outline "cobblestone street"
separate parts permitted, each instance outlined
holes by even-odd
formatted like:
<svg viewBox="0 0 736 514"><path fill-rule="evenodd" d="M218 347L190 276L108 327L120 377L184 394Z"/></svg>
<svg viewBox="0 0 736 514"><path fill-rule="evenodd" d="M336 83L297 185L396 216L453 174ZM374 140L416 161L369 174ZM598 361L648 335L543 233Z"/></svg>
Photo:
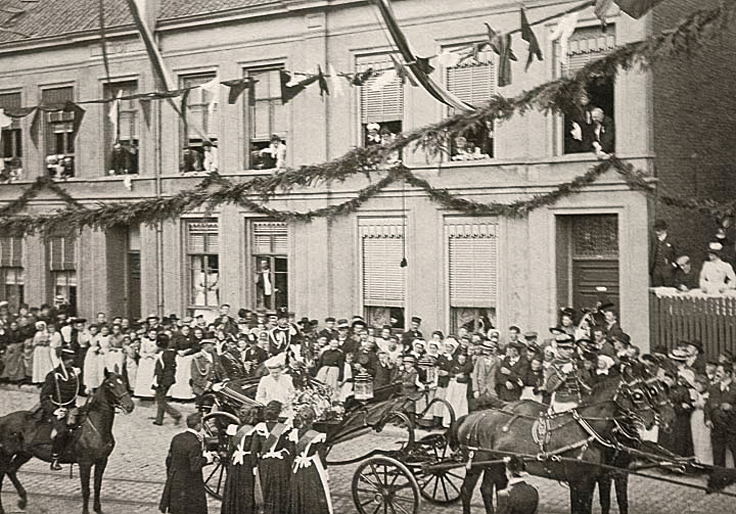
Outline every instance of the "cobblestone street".
<svg viewBox="0 0 736 514"><path fill-rule="evenodd" d="M136 409L131 415L118 415L114 429L117 444L106 471L102 492L102 504L105 512L122 514L155 513L164 482L164 462L170 439L182 428L174 426L168 419L162 428L151 425L155 413L153 403L136 401ZM21 512L16 506L17 496L7 479L1 496L7 513L49 514L81 512L81 493L77 467L71 480L68 465L59 473L50 472L46 463L34 459L21 469L19 478L30 494L27 509ZM647 479L632 476L630 482L630 513L667 514L675 511L679 514L696 514L727 513L736 511L736 498L719 495L706 496L703 492ZM336 513L351 513L355 511L351 495L351 484L353 472L357 465L330 467L330 484ZM375 448L390 449L399 439L399 435L391 433L365 436L335 448L330 458L347 458L364 454ZM532 478L539 489L541 498L540 514L568 513L568 493L565 487L553 481ZM27 386L20 390L3 385L0 391L0 414L4 415L15 410L31 407L36 401L35 390ZM424 503L423 513L459 512L459 504L443 507ZM477 492L474 499L473 514L484 513L480 496ZM210 513L219 512L219 502L210 499ZM193 405L177 405L183 412L193 412Z"/></svg>

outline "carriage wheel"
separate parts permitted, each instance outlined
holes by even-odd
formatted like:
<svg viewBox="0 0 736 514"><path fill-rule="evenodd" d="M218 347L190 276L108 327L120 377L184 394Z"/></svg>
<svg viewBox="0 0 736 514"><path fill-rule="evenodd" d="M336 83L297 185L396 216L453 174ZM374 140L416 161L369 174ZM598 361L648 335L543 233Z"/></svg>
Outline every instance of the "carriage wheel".
<svg viewBox="0 0 736 514"><path fill-rule="evenodd" d="M456 468L444 470L438 470L420 475L417 479L422 497L434 503L443 504L449 504L455 502L460 499L461 488L466 474L465 466ZM445 436L436 437L432 445L427 448L427 454L435 463L444 463L452 460L452 452L446 440ZM420 439L419 443L423 443Z"/></svg>
<svg viewBox="0 0 736 514"><path fill-rule="evenodd" d="M228 450L228 437L226 433L227 427L231 424L240 424L239 419L235 416L226 412L212 412L204 416L202 420L203 431L205 435L205 439L209 441L217 440L217 453L221 456L227 456ZM227 469L222 459L205 468L205 478L204 485L207 493L221 501L224 488Z"/></svg>
<svg viewBox="0 0 736 514"><path fill-rule="evenodd" d="M389 513L394 514L418 514L421 509L421 498L418 485L412 473L406 466L396 459L384 455L367 459L360 464L354 473L352 485L353 499L359 514Z"/></svg>

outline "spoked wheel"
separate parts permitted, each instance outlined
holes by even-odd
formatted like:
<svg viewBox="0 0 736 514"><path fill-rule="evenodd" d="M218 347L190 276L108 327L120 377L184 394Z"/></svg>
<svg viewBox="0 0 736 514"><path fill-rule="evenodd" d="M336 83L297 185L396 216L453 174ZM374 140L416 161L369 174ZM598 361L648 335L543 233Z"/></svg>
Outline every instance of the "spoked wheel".
<svg viewBox="0 0 736 514"><path fill-rule="evenodd" d="M418 475L417 479L421 496L434 503L441 504L448 504L456 502L460 497L461 487L465 477L466 470L464 466L456 468L431 471ZM434 463L445 463L452 460L452 453L444 435L432 435L425 439L418 442L425 450L427 455Z"/></svg>
<svg viewBox="0 0 736 514"><path fill-rule="evenodd" d="M385 456L379 456L367 459L358 466L353 477L352 490L355 506L360 514L375 514L379 513L400 514L418 514L421 509L421 498L418 485L412 473L404 464L393 458Z"/></svg>
<svg viewBox="0 0 736 514"><path fill-rule="evenodd" d="M232 424L240 424L239 419L235 416L226 412L212 412L204 416L202 420L203 430L205 437L205 442L209 450L215 450L215 445L218 455L222 458L212 464L205 467L204 472L204 484L206 492L217 499L221 500L224 488L227 470L224 461L228 453L228 437L226 433L227 427Z"/></svg>

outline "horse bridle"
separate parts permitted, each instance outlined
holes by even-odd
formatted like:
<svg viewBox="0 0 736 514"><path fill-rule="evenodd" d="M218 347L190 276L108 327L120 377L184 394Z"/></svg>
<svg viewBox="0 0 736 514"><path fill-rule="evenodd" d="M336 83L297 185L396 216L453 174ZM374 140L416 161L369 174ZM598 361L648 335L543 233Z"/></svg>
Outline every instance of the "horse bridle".
<svg viewBox="0 0 736 514"><path fill-rule="evenodd" d="M122 406L122 400L126 397L130 398L130 393L126 391L121 392L123 393L118 394L113 387L108 387L108 393L112 395L114 399L113 406L116 412L125 412L125 410Z"/></svg>

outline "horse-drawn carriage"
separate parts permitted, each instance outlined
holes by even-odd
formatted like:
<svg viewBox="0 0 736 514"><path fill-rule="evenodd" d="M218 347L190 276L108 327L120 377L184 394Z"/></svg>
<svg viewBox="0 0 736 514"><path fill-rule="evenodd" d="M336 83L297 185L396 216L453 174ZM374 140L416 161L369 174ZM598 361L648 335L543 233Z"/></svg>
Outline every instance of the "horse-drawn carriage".
<svg viewBox="0 0 736 514"><path fill-rule="evenodd" d="M451 423L455 423L455 415L451 405L439 398L429 400L427 392L411 396L398 394L394 385L375 390L372 400L348 402L341 418L315 422L315 428L326 433L328 449L327 464L331 466L358 464L352 479L352 493L356 509L362 514L379 511L415 514L420 512L422 499L441 504L453 503L458 500L464 476L464 468L427 471L429 465L449 462L460 456L451 450L446 430L421 429L416 422L439 403L448 410ZM212 408L203 418L203 427L210 447L226 454L228 445L227 426L240 423L237 413L243 406L263 408L254 398L259 378L233 381L222 384L212 393ZM359 456L341 460L330 458L330 451L336 446L371 432L389 434L399 439L398 448L389 450L375 449ZM205 487L210 495L221 499L227 468L220 462L205 472ZM317 381L310 379L310 386L321 385ZM424 407L417 413L417 405Z"/></svg>

